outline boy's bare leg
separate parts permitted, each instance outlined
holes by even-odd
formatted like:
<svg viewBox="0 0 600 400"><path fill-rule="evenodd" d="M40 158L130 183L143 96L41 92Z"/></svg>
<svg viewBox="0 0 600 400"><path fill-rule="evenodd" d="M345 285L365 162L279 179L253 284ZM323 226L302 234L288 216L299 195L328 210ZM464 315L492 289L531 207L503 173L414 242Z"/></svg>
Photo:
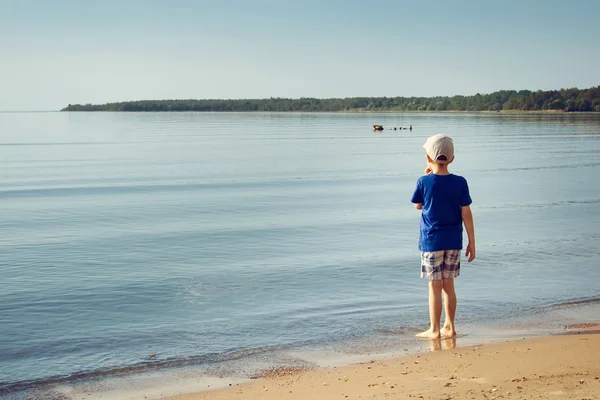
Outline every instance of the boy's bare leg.
<svg viewBox="0 0 600 400"><path fill-rule="evenodd" d="M457 302L456 295L454 287L454 278L443 279L444 306L445 310L445 322L443 327L440 333L442 338L448 338L456 336L454 321L456 310Z"/></svg>
<svg viewBox="0 0 600 400"><path fill-rule="evenodd" d="M430 327L427 331L417 334L416 337L430 339L435 339L440 338L440 322L442 310L442 297L441 293L443 285L443 280L431 280L429 283L429 303L430 323Z"/></svg>

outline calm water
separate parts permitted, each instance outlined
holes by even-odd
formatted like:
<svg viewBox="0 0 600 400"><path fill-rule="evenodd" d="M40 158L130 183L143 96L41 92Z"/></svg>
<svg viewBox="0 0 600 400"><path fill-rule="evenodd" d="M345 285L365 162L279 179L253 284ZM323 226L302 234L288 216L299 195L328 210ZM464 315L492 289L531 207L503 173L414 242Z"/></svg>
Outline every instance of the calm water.
<svg viewBox="0 0 600 400"><path fill-rule="evenodd" d="M387 332L411 335L428 324L426 285L420 280L417 246L419 215L409 202L415 182L425 167L422 144L427 136L445 132L455 138L456 158L451 169L470 181L479 257L473 265L464 265L459 282L459 327L535 313L554 304L600 298L600 115L394 114L0 113L0 396L15 396L19 388L34 387L44 379L118 372L119 368L167 365L209 365L275 349L294 349L371 341ZM378 123L388 127L413 125L414 130L372 132L371 125Z"/></svg>

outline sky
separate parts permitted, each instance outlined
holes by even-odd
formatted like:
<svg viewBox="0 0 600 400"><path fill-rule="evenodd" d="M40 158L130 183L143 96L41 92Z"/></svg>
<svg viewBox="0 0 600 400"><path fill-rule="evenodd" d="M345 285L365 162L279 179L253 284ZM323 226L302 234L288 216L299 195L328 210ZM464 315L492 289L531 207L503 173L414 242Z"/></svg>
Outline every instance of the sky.
<svg viewBox="0 0 600 400"><path fill-rule="evenodd" d="M506 89L547 90L574 87L585 88L600 85L600 23L600 0L496 0L211 0L101 0L0 0L0 110L57 110L69 104L98 103L148 99L311 97L406 96L435 96L468 95Z"/></svg>

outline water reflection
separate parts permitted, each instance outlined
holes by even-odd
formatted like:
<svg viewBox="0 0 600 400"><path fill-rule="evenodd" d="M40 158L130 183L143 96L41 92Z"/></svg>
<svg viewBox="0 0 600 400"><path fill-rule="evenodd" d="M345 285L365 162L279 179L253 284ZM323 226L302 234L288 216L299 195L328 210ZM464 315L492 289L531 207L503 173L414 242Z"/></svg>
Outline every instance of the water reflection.
<svg viewBox="0 0 600 400"><path fill-rule="evenodd" d="M453 338L444 338L442 339L440 338L432 340L429 341L429 350L432 352L444 350L454 349L456 346L457 341L456 337L451 337Z"/></svg>

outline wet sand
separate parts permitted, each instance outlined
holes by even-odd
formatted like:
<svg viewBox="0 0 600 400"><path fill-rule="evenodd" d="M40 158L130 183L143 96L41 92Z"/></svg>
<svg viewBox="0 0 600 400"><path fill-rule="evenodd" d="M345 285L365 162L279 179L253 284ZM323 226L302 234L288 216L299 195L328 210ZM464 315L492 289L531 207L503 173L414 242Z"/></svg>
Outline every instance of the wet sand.
<svg viewBox="0 0 600 400"><path fill-rule="evenodd" d="M290 367L266 371L250 383L234 385L225 389L171 397L170 400L293 399L485 399L600 399L600 323L587 323L567 326L567 334L456 348L456 339L430 341L431 352L387 360L376 360L344 367L311 369Z"/></svg>

